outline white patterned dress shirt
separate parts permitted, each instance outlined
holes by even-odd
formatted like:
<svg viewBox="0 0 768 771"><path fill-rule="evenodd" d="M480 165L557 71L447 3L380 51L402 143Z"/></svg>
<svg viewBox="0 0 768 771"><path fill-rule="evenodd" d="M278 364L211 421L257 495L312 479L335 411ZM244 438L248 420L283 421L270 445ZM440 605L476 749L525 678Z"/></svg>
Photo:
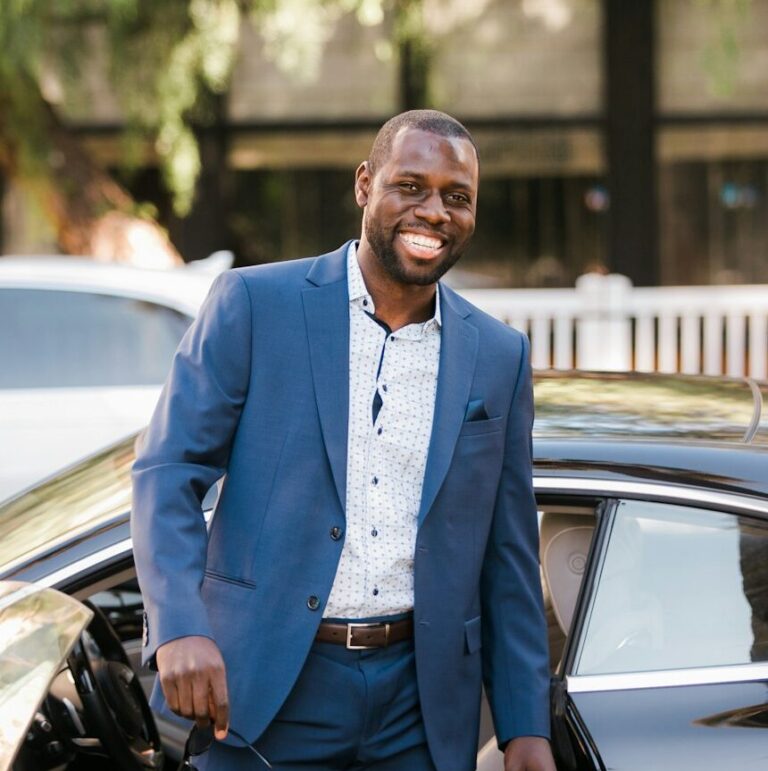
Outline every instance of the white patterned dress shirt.
<svg viewBox="0 0 768 771"><path fill-rule="evenodd" d="M347 252L350 326L349 365L349 416L346 500L346 537L332 589L324 614L326 618L358 619L397 614L413 609L413 562L423 482L433 421L441 341L440 292L436 294L435 315L427 322L410 324L392 333L372 317L376 309L362 277L354 241Z"/></svg>

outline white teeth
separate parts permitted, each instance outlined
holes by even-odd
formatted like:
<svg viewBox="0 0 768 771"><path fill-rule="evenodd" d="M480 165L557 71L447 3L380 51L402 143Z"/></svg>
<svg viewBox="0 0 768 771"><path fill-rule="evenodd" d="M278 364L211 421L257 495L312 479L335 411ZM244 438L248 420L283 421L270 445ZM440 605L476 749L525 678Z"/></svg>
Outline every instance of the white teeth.
<svg viewBox="0 0 768 771"><path fill-rule="evenodd" d="M442 246L442 242L438 239L426 236L413 234L402 234L403 239L410 244L421 247L434 249L438 249Z"/></svg>

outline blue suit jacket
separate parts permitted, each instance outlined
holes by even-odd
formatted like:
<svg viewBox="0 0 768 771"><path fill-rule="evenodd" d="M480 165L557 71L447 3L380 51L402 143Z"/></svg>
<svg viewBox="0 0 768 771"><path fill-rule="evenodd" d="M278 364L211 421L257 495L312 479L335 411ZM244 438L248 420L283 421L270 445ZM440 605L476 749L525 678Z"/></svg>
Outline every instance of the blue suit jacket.
<svg viewBox="0 0 768 771"><path fill-rule="evenodd" d="M343 542L330 537L331 528L345 526L349 318L345 246L330 254L305 260L229 271L218 277L198 317L182 341L134 468L133 537L136 563L147 612L145 660L164 642L186 635L208 635L220 645L227 667L232 726L255 741L290 692L311 645L333 582ZM441 286L442 345L433 429L423 488L415 557L415 645L419 691L430 750L439 771L474 769L482 672L500 741L523 735L549 735L548 662L538 563L538 526L531 479L532 394L527 339ZM227 474L209 535L201 513L201 501L208 488Z"/></svg>

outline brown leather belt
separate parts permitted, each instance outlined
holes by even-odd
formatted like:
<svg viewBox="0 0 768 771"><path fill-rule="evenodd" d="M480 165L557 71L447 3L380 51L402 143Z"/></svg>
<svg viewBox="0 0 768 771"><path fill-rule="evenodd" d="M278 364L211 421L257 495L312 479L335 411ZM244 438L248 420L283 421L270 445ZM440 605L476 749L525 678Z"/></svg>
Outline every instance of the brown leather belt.
<svg viewBox="0 0 768 771"><path fill-rule="evenodd" d="M413 637L413 619L411 617L390 623L377 622L373 623L339 623L321 622L315 639L319 642L334 643L344 645L351 650L358 650L384 647Z"/></svg>

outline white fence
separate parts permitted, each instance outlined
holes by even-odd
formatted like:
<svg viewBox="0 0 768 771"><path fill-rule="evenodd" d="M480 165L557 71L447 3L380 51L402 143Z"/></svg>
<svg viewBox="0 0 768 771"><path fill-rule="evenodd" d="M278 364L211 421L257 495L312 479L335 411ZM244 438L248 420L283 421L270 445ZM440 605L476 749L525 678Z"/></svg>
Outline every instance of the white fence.
<svg viewBox="0 0 768 771"><path fill-rule="evenodd" d="M531 340L532 365L536 368L656 371L768 378L768 285L671 287L633 287L629 279L620 275L587 274L577 280L575 289L519 290L474 289L461 291L465 297L494 316L527 333Z"/></svg>

